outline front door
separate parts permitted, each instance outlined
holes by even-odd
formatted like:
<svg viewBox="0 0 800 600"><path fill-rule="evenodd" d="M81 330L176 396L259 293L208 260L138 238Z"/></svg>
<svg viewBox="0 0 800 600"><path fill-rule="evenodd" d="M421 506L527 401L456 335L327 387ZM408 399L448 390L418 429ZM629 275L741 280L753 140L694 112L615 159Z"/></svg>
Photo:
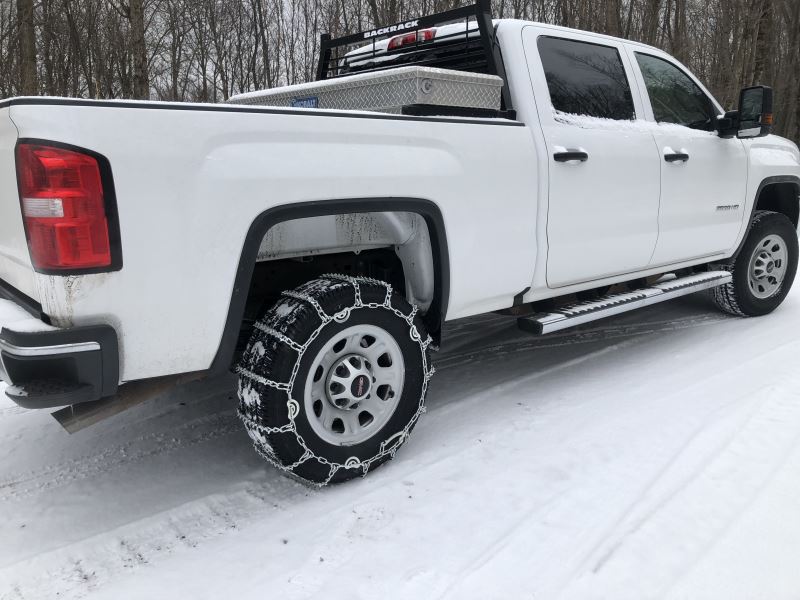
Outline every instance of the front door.
<svg viewBox="0 0 800 600"><path fill-rule="evenodd" d="M654 119L659 124L652 130L660 154L661 174L661 199L659 221L659 237L651 265L656 266L721 254L731 249L736 242L743 218L747 180L747 158L742 142L736 138L722 139L716 132L715 123L719 113L713 102L693 78L667 56L643 51L629 45L629 53L638 65L643 86L647 91Z"/></svg>
<svg viewBox="0 0 800 600"><path fill-rule="evenodd" d="M631 91L631 65L621 43L587 34L558 32L545 28L527 27L524 34L524 45L548 156L549 196L547 223L548 256L547 261L547 280L549 288L590 281L644 269L650 262L658 237L659 162L650 127L643 127L639 120L642 109L641 99Z"/></svg>

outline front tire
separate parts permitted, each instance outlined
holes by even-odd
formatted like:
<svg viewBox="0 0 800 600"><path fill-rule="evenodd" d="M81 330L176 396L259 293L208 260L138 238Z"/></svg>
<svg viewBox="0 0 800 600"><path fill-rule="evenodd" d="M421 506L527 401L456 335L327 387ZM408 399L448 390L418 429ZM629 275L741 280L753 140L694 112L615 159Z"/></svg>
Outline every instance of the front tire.
<svg viewBox="0 0 800 600"><path fill-rule="evenodd" d="M404 443L423 411L428 382L433 373L430 358L430 340L418 312L385 282L359 277L327 275L284 293L282 299L259 319L239 365L239 414L259 454L290 475L318 485L345 481L366 473L393 457L398 447Z"/></svg>
<svg viewBox="0 0 800 600"><path fill-rule="evenodd" d="M745 242L737 256L720 266L732 273L732 282L714 289L713 296L717 305L726 312L739 316L760 316L772 312L782 303L792 286L798 265L798 242L797 233L792 223L784 214L768 211L757 211L754 216Z"/></svg>

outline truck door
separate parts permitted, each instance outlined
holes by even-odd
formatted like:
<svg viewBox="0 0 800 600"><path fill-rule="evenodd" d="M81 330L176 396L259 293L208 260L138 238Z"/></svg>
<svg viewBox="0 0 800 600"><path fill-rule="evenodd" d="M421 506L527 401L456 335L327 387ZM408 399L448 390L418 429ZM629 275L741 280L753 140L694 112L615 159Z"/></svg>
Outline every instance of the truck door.
<svg viewBox="0 0 800 600"><path fill-rule="evenodd" d="M717 117L720 113L711 98L690 75L667 55L628 45L628 54L639 69L640 89L646 90L645 107L649 118L659 124L652 128L660 157L661 180L660 225L659 238L651 264L655 266L724 253L734 246L743 220L747 182L747 159L743 143L737 138L722 139L717 135L715 127Z"/></svg>
<svg viewBox="0 0 800 600"><path fill-rule="evenodd" d="M659 162L651 131L642 124L642 102L632 77L633 70L622 44L608 38L532 25L523 30L523 43L547 153L549 185L547 227L547 283L550 288L599 279L644 269L649 264L658 237Z"/></svg>

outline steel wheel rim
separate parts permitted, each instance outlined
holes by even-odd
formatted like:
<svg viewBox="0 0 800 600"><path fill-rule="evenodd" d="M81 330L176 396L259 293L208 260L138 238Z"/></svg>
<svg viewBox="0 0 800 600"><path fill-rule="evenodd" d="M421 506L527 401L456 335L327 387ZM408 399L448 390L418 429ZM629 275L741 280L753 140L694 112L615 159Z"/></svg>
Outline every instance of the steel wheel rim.
<svg viewBox="0 0 800 600"><path fill-rule="evenodd" d="M788 253L786 243L780 235L770 234L762 239L756 246L750 259L748 271L748 284L751 292L757 299L766 299L772 297L780 291L787 271L788 261Z"/></svg>
<svg viewBox="0 0 800 600"><path fill-rule="evenodd" d="M395 412L403 390L405 367L401 349L393 337L381 327L364 324L351 326L337 333L318 352L311 365L304 389L304 407L311 428L322 440L333 445L350 446L364 442L381 430Z"/></svg>

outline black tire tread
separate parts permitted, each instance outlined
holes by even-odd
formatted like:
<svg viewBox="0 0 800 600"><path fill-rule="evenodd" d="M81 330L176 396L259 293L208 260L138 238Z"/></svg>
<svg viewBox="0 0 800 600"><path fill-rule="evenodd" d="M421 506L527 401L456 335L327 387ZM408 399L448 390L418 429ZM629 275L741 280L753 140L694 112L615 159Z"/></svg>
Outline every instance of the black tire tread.
<svg viewBox="0 0 800 600"><path fill-rule="evenodd" d="M270 428L279 427L289 422L286 391L253 380L240 374L239 383L239 413L258 453L289 475L311 484L334 483L348 480L359 475L366 475L367 470L340 468L328 482L329 467L311 458L294 467L303 458L304 450L293 432L259 434L258 426ZM268 328L301 346L305 344L323 322L314 305L306 300L285 295L260 317L239 363L240 369L280 384L288 382L298 360L298 352L273 334L264 332L262 328ZM338 276L323 276L298 286L293 292L312 298L327 315L331 316L355 304L356 296L352 281ZM356 278L363 303L384 303L387 292L387 284L364 278ZM408 317L414 310L403 297L393 291L390 305ZM420 315L415 315L413 322L423 340L430 340ZM368 471L372 470L392 457L388 455L370 464ZM430 365L430 341L424 345L427 364Z"/></svg>
<svg viewBox="0 0 800 600"><path fill-rule="evenodd" d="M742 308L736 287L736 283L741 269L746 269L750 266L739 261L739 254L726 261L712 266L717 269L729 271L733 276L731 282L713 289L712 297L718 308L729 314L740 317L755 316ZM772 211L759 210L754 213L745 240L745 244L753 231L765 221L777 217L787 219L783 214ZM788 283L788 287L792 286L791 278Z"/></svg>

